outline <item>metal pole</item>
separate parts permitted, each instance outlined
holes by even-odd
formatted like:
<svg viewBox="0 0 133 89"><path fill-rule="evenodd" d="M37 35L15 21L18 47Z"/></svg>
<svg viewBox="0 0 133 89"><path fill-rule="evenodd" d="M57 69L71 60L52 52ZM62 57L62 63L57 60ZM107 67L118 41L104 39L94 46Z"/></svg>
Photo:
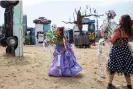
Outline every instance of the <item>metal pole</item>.
<svg viewBox="0 0 133 89"><path fill-rule="evenodd" d="M99 27L98 22L98 16L97 19L97 31L98 29L98 25Z"/></svg>

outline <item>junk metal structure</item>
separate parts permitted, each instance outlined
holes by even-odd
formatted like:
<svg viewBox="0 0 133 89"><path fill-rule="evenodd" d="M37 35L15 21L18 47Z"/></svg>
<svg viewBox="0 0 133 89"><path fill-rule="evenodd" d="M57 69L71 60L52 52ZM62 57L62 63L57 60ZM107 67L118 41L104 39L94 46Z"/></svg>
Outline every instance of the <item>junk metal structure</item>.
<svg viewBox="0 0 133 89"><path fill-rule="evenodd" d="M81 14L81 7L77 12L75 8L75 10L77 18L75 21L75 19L74 12L73 14L74 22L69 22L61 21L67 24L74 24L73 31L73 37L74 45L77 47L90 47L91 44L95 43L95 22L94 18L92 21L89 17L90 17L92 16L98 18L101 16L104 16L102 15L97 15L99 14L95 11L97 10L94 10L94 14L91 13L91 7L90 10L90 14L87 15L86 13L88 8L86 5L85 14ZM86 30L88 31L83 31L83 26L86 25L87 25L87 29Z"/></svg>
<svg viewBox="0 0 133 89"><path fill-rule="evenodd" d="M6 48L6 53L16 56L23 56L23 32L22 17L23 17L22 10L22 1L7 1L4 0L0 1L0 6L5 9L4 16L4 28L2 34L4 35L2 39L0 39L0 44L4 47Z"/></svg>

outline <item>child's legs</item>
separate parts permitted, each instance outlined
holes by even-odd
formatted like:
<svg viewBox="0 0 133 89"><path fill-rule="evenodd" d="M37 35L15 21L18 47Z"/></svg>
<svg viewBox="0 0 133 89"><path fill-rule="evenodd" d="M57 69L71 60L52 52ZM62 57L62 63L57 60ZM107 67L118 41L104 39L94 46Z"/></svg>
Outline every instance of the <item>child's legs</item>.
<svg viewBox="0 0 133 89"><path fill-rule="evenodd" d="M131 78L129 74L124 74L127 84L127 85L131 85Z"/></svg>
<svg viewBox="0 0 133 89"><path fill-rule="evenodd" d="M112 84L112 82L114 78L115 72L109 72L109 84Z"/></svg>

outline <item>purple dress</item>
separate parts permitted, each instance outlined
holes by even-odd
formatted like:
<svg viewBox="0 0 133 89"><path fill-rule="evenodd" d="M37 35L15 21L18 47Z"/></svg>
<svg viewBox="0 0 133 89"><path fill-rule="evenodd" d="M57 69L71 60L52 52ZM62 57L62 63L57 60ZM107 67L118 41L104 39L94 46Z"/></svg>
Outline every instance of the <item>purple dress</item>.
<svg viewBox="0 0 133 89"><path fill-rule="evenodd" d="M73 76L77 74L81 71L82 71L82 69L80 65L76 62L76 58L72 49L71 50L71 46L68 42L67 44L67 51L65 51L60 54L59 54L62 50L64 48L64 44L57 44L55 47L53 54L53 60L50 68L48 74L51 76L70 76L68 77Z"/></svg>

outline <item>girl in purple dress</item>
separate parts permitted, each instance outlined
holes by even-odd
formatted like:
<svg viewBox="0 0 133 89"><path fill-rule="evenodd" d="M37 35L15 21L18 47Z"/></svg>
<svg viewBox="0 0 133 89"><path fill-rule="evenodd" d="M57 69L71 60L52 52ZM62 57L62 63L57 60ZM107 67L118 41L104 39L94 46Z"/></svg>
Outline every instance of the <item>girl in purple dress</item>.
<svg viewBox="0 0 133 89"><path fill-rule="evenodd" d="M59 27L56 32L58 36L58 41L54 49L53 56L53 60L50 68L48 74L51 76L73 76L77 74L81 71L82 71L82 69L80 65L76 62L76 58L72 49L71 50L71 46L67 41L67 40L64 35L64 27Z"/></svg>

